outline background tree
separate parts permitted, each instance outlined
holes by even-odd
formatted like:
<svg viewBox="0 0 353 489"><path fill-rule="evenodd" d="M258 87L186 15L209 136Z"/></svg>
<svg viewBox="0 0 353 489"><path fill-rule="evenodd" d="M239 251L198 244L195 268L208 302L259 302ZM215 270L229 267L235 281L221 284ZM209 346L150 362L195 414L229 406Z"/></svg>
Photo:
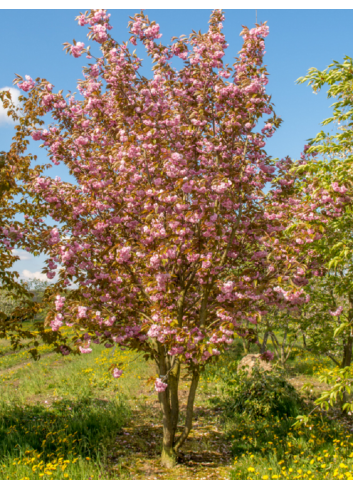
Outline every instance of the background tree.
<svg viewBox="0 0 353 489"><path fill-rule="evenodd" d="M0 151L0 290L2 306L0 310L0 337L9 338L15 348L20 346L23 338L35 340L33 333L22 327L21 321L25 318L30 319L36 315L40 306L32 300L32 296L28 289L19 279L19 274L11 269L13 265L20 257L16 254L15 248L24 249L38 255L44 247L43 237L46 227L42 218L45 214L45 210L40 205L40 198L31 192L28 185L32 177L42 171L45 166L30 167L37 157L27 152L29 142L21 128L21 109L13 104L10 91L0 91L0 100L4 107L8 109L7 115L19 124L15 125L16 133L9 152ZM19 97L20 104L24 101L24 97ZM11 319L7 314L11 309ZM35 347L31 352L36 355Z"/></svg>
<svg viewBox="0 0 353 489"><path fill-rule="evenodd" d="M307 75L299 79L300 83L308 82L315 92L328 85L328 97L337 99L332 105L334 114L321 124L331 129L330 133L322 131L314 139L310 140L308 153L316 156L309 159L302 169L305 174L305 183L315 203L312 208L326 218L323 222L323 237L312 245L320 255L327 272L320 288L320 293L324 295L324 313L341 318L335 326L333 337L343 340L343 359L340 363L343 368L349 368L352 361L353 331L353 237L352 230L353 218L351 201L353 193L352 140L353 111L352 107L353 59L345 57L343 63L333 62L325 71L320 71L315 68L310 69ZM334 391L343 395L346 390L339 382ZM347 387L347 374L336 375ZM325 327L332 327L332 321L325 321ZM328 392L321 399L328 399L333 392ZM332 207L328 211L326 203L331 203Z"/></svg>

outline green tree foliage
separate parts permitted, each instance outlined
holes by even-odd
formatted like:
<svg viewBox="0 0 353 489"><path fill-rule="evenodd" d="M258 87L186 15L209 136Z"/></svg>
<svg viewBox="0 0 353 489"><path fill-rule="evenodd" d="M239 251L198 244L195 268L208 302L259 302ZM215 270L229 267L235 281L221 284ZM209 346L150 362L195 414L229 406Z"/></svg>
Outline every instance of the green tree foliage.
<svg viewBox="0 0 353 489"><path fill-rule="evenodd" d="M313 249L320 254L325 274L313 293L313 305L317 308L316 312L312 310L307 319L319 327L307 326L311 334L311 341L318 345L323 341L331 342L336 338L342 345L342 361L337 362L343 367L348 367L352 364L353 329L353 210L351 202L353 191L353 155L352 151L353 133L353 99L352 95L353 83L353 59L347 56L342 63L335 61L322 71L312 67L306 76L299 79L299 83L308 82L316 92L328 86L327 97L336 99L332 105L332 116L323 121L322 125L326 130L322 130L316 137L309 141L308 153L312 156L300 170L303 176L303 184L309 189L315 211L326 217L322 230L322 238L313 243ZM325 209L325 204L334 198L343 206L328 213ZM346 389L336 385L336 390L343 400ZM337 382L346 383L343 376L337 375ZM329 315L337 321L329 320Z"/></svg>

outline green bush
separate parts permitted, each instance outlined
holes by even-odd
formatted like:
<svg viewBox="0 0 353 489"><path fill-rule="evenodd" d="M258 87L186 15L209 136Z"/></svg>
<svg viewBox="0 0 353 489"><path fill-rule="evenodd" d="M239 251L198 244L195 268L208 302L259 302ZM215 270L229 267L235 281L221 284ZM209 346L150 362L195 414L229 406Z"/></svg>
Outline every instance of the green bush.
<svg viewBox="0 0 353 489"><path fill-rule="evenodd" d="M290 383L284 379L282 371L265 371L255 366L250 376L246 371L239 372L233 379L227 380L224 390L225 398L225 414L229 416L240 414L252 417L267 417L272 415L282 417L295 417L299 412L302 402L294 387Z"/></svg>

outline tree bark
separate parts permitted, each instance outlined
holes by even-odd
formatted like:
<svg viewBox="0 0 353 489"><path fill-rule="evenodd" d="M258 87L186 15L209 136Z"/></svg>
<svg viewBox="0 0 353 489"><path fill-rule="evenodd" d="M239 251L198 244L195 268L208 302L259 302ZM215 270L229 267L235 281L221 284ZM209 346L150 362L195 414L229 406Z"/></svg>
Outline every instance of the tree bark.
<svg viewBox="0 0 353 489"><path fill-rule="evenodd" d="M174 435L175 436L179 419L179 405L178 390L180 375L180 361L175 359L175 364L171 370L168 379L168 387L170 391L171 416L172 427Z"/></svg>
<svg viewBox="0 0 353 489"><path fill-rule="evenodd" d="M172 411L170 403L170 397L171 399L169 383L168 381L168 386L166 390L158 394L159 399L163 415L163 443L161 459L162 465L168 468L172 468L176 464L177 458L176 453L174 450L174 443L175 431L173 427L172 415ZM168 374L166 357L165 346L158 344L159 356L159 374L162 378ZM175 390L175 385L171 388ZM174 408L174 417L175 415L175 406Z"/></svg>
<svg viewBox="0 0 353 489"><path fill-rule="evenodd" d="M284 367L286 359L285 352L285 348L287 337L287 331L285 331L284 334L281 347L281 356L280 361L281 359L281 365Z"/></svg>
<svg viewBox="0 0 353 489"><path fill-rule="evenodd" d="M265 353L267 345L267 343L269 335L269 331L265 331L263 340L262 344L260 348L260 352L261 354Z"/></svg>
<svg viewBox="0 0 353 489"><path fill-rule="evenodd" d="M344 349L342 363L341 368L350 367L352 360L352 356L353 338L350 330L344 342ZM348 313L348 318L350 323L352 324L353 318L353 308L352 310L353 303L351 295L349 295L349 299L351 306L351 308ZM348 395L346 390L344 390L342 396L341 402L340 403L342 412L343 410L343 406L347 401Z"/></svg>
<svg viewBox="0 0 353 489"><path fill-rule="evenodd" d="M352 361L352 353L353 341L353 337L349 334L344 344L344 350L342 364L342 368L350 366Z"/></svg>
<svg viewBox="0 0 353 489"><path fill-rule="evenodd" d="M180 377L180 361L176 358L171 365L170 360L166 355L165 349L163 345L158 345L159 351L159 374L162 378L167 375L166 381L168 385L167 389L163 392L159 392L159 399L163 415L163 444L161 458L161 464L167 468L171 468L175 466L177 462L178 451L187 439L192 427L193 412L195 397L199 379L199 371L198 367L194 369L190 387L186 411L186 417L184 430L176 441L176 434L179 417L179 408L178 389Z"/></svg>
<svg viewBox="0 0 353 489"><path fill-rule="evenodd" d="M187 438L191 430L193 417L194 403L196 392L199 380L199 369L195 367L195 371L194 369L190 387L188 399L186 411L186 417L184 429L181 435L178 439L175 444L175 450L177 451L183 445Z"/></svg>

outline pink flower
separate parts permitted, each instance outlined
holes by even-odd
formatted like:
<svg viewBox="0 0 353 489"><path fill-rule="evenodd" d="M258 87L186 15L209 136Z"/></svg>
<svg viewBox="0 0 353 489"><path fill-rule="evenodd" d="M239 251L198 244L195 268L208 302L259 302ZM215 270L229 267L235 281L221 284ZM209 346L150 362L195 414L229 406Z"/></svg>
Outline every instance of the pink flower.
<svg viewBox="0 0 353 489"><path fill-rule="evenodd" d="M112 373L112 374L114 378L118 378L123 374L123 370L119 370L118 368L114 368L113 372Z"/></svg>
<svg viewBox="0 0 353 489"><path fill-rule="evenodd" d="M178 346L173 346L168 352L168 354L172 356L182 354L184 350L184 347L182 346L176 347Z"/></svg>
<svg viewBox="0 0 353 489"><path fill-rule="evenodd" d="M94 34L94 38L97 42L102 43L108 39L108 36L106 32L106 28L104 25L98 24L99 25L95 25L92 30L93 30Z"/></svg>
<svg viewBox="0 0 353 489"><path fill-rule="evenodd" d="M68 348L62 345L60 347L61 354L65 356L69 354L70 352Z"/></svg>
<svg viewBox="0 0 353 489"><path fill-rule="evenodd" d="M165 383L159 378L157 378L155 382L155 389L158 393L160 392L164 392L168 386L169 385Z"/></svg>
<svg viewBox="0 0 353 489"><path fill-rule="evenodd" d="M81 14L83 15L79 16L78 20L78 24L81 26L83 26L88 23L88 22L85 17L85 15Z"/></svg>
<svg viewBox="0 0 353 489"><path fill-rule="evenodd" d="M57 311L61 309L63 306L65 301L65 297L58 295L56 297L55 306Z"/></svg>
<svg viewBox="0 0 353 489"><path fill-rule="evenodd" d="M265 351L261 356L261 360L262 359L269 362L273 360L274 356L274 354L269 350Z"/></svg>
<svg viewBox="0 0 353 489"><path fill-rule="evenodd" d="M42 139L42 132L38 130L37 131L33 131L31 134L33 140L37 141Z"/></svg>
<svg viewBox="0 0 353 489"><path fill-rule="evenodd" d="M86 318L87 316L87 307L82 306L78 306L77 310L78 312L77 317L80 318Z"/></svg>
<svg viewBox="0 0 353 489"><path fill-rule="evenodd" d="M53 331L58 331L61 326L62 326L63 322L63 318L62 314L58 314L54 317L56 318L50 323L52 330Z"/></svg>
<svg viewBox="0 0 353 489"><path fill-rule="evenodd" d="M227 293L231 293L233 291L234 287L234 282L230 281L226 282L221 286L221 288L222 292L226 294Z"/></svg>
<svg viewBox="0 0 353 489"><path fill-rule="evenodd" d="M340 193L344 194L348 189L343 185L340 187L337 182L333 182L332 185L333 190Z"/></svg>
<svg viewBox="0 0 353 489"><path fill-rule="evenodd" d="M84 146L88 144L89 143L89 139L82 136L79 136L76 140L76 144L80 146Z"/></svg>
<svg viewBox="0 0 353 489"><path fill-rule="evenodd" d="M172 153L171 157L173 161L177 162L178 161L182 160L182 155L181 155L178 153Z"/></svg>
<svg viewBox="0 0 353 489"><path fill-rule="evenodd" d="M59 231L57 228L53 228L50 233L50 237L48 241L49 244L52 245L60 242L60 236Z"/></svg>
<svg viewBox="0 0 353 489"><path fill-rule="evenodd" d="M79 349L82 355L83 354L87 354L92 352L92 349L90 348L81 347L80 345Z"/></svg>
<svg viewBox="0 0 353 489"><path fill-rule="evenodd" d="M329 314L334 317L341 315L342 311L343 311L343 307L341 306L339 306L337 310L333 312L331 311L329 311Z"/></svg>
<svg viewBox="0 0 353 489"><path fill-rule="evenodd" d="M72 55L76 58L80 57L83 49L84 49L84 43L81 42L77 42L76 45L71 46L71 51Z"/></svg>
<svg viewBox="0 0 353 489"><path fill-rule="evenodd" d="M120 251L120 255L118 261L120 263L128 262L131 256L131 247L127 246L128 247L123 247Z"/></svg>
<svg viewBox="0 0 353 489"><path fill-rule="evenodd" d="M27 75L25 76L26 80L26 81L23 82L18 84L18 87L24 91L27 92L35 86L35 84L31 77Z"/></svg>

